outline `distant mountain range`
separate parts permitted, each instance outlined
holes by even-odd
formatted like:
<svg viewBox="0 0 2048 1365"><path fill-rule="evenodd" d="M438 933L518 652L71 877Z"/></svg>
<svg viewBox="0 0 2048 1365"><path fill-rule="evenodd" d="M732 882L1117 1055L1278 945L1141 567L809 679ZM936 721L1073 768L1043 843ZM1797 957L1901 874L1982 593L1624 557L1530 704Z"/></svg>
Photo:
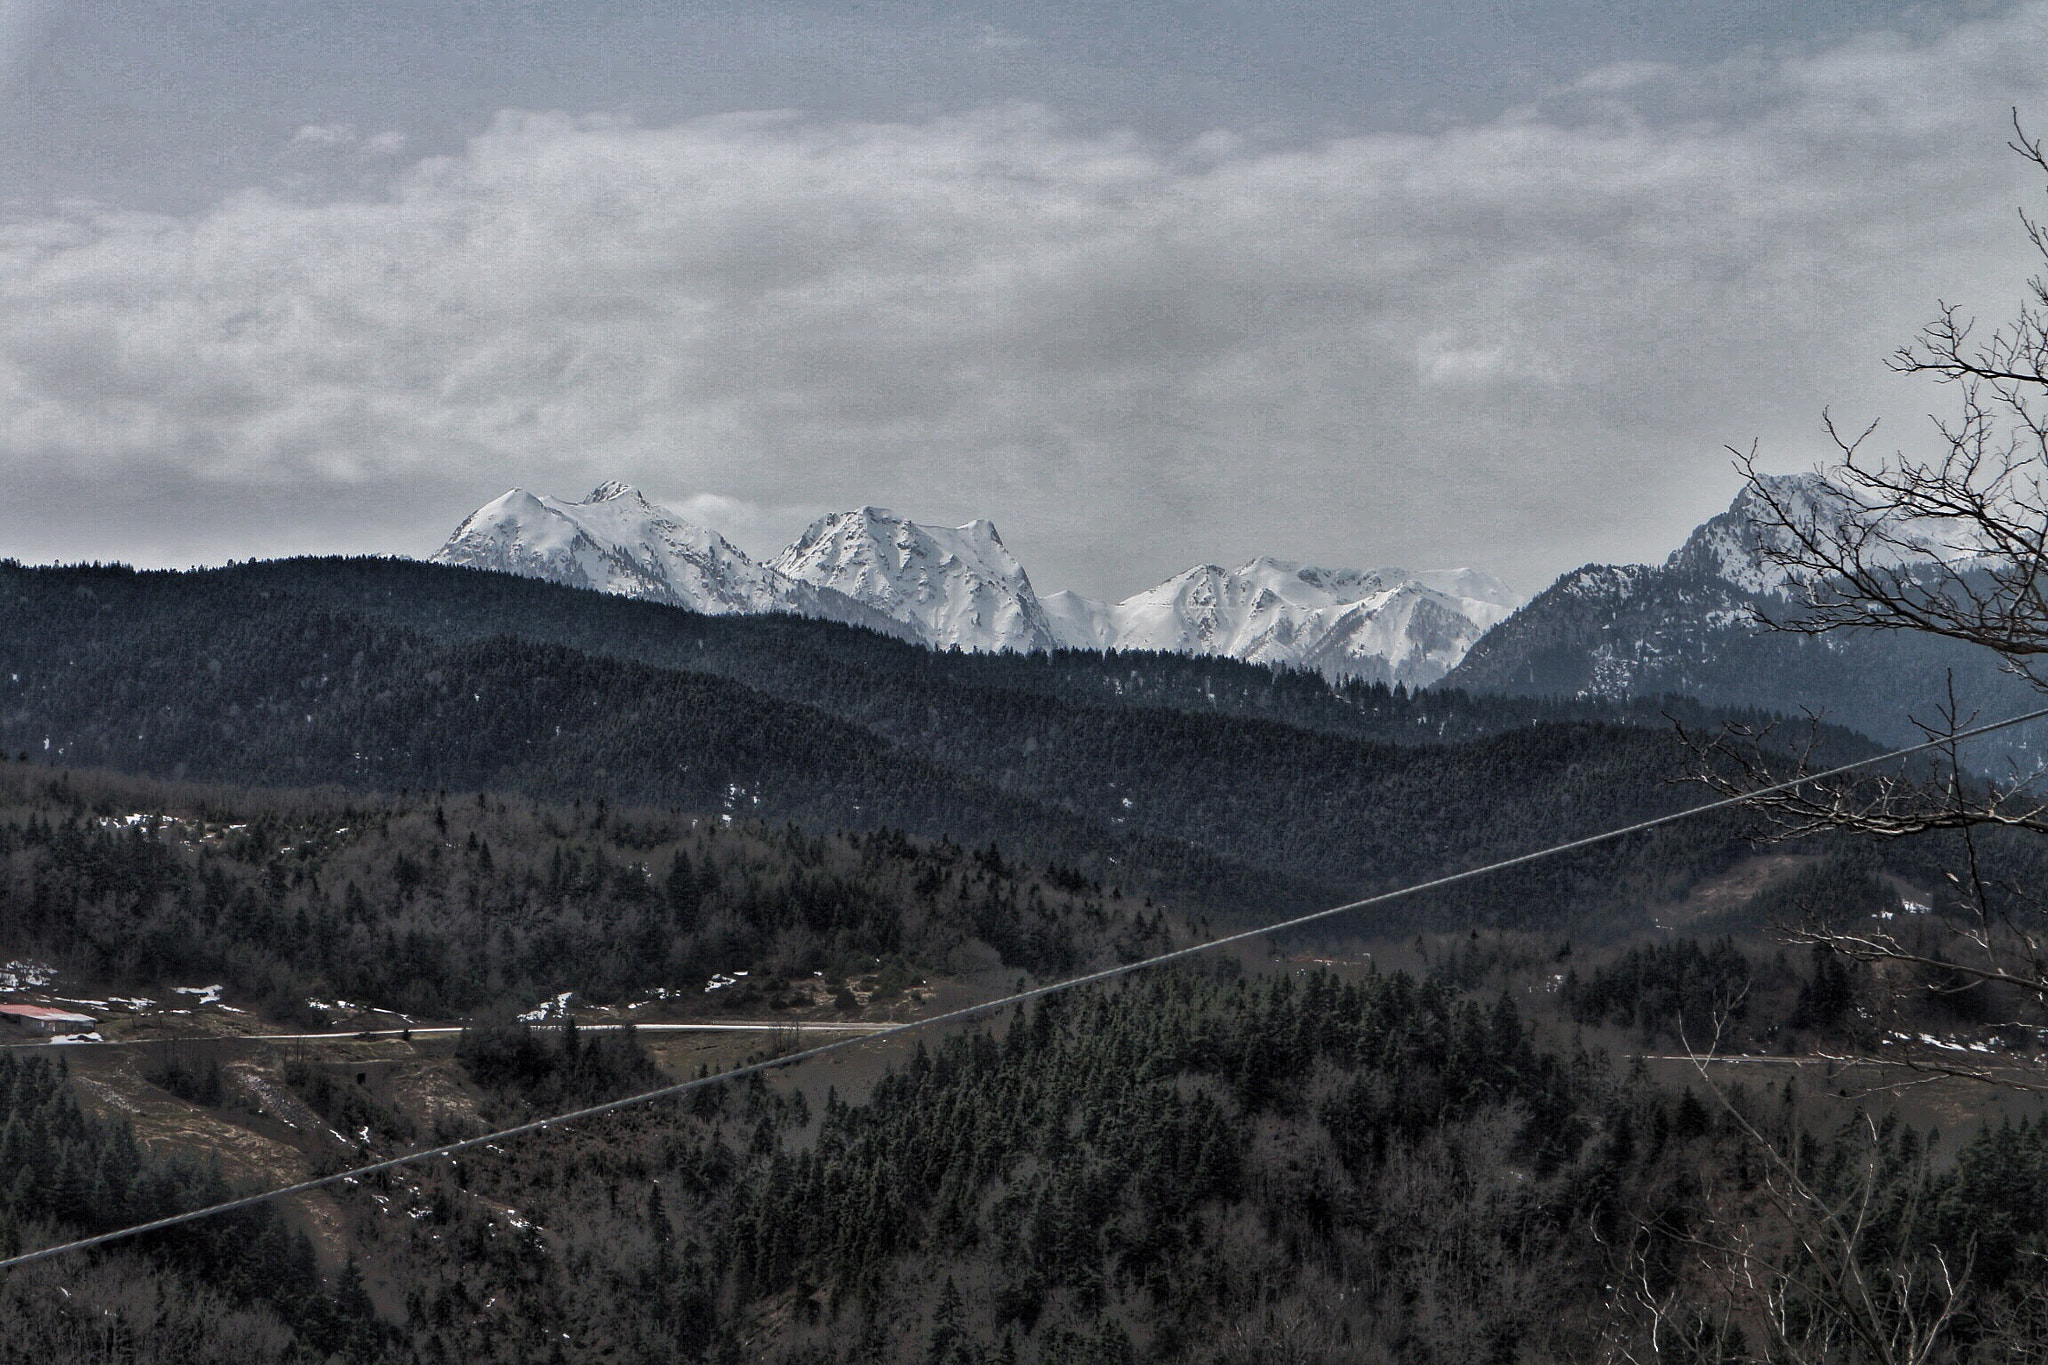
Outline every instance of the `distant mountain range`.
<svg viewBox="0 0 2048 1365"><path fill-rule="evenodd" d="M756 563L722 537L612 481L574 504L514 489L471 515L432 558L438 563L491 569L685 607L712 615L783 613L852 624L941 650L993 653L1065 649L1151 651L1309 669L1333 681L1457 687L1477 693L1607 699L1687 695L1713 706L1749 706L1791 715L1811 712L1889 743L1917 740L1953 681L1965 709L1987 719L2035 704L2038 693L1984 651L1904 632L1838 632L1817 638L1766 629L1758 620L1796 615L1802 584L1772 559L1769 520L1752 488L1698 528L1660 565L1589 565L1568 573L1528 603L1480 570L1326 569L1263 556L1231 570L1203 564L1114 604L1063 592L1040 596L989 520L954 528L922 525L875 506L823 517L767 563ZM1796 516L1824 523L1874 515L1844 491L1815 474L1772 477L1768 493ZM1934 533L1920 538L1890 526L1906 557L1956 554ZM1985 750L2033 763L2041 745L2018 733Z"/></svg>
<svg viewBox="0 0 2048 1365"><path fill-rule="evenodd" d="M1331 679L1427 686L1455 666L1486 630L1507 617L1521 601L1504 583L1478 570L1324 569L1263 556L1232 570L1204 564L1112 605L1064 591L1041 598L989 520L954 528L922 525L875 506L825 516L766 564L757 564L716 532L679 517L625 484L609 481L575 504L514 489L470 515L432 558L437 563L502 571L689 608L708 614L781 612L861 625L944 650L1032 652L1060 648L1151 650L1310 668Z"/></svg>
<svg viewBox="0 0 2048 1365"><path fill-rule="evenodd" d="M1330 678L1427 686L1457 664L1487 628L1509 616L1521 599L1497 579L1477 570L1412 571L1400 568L1330 570L1262 556L1233 570L1201 565L1111 606L1067 592L1046 599L1062 644L1072 647L1132 649L1229 657L1250 662L1308 667Z"/></svg>

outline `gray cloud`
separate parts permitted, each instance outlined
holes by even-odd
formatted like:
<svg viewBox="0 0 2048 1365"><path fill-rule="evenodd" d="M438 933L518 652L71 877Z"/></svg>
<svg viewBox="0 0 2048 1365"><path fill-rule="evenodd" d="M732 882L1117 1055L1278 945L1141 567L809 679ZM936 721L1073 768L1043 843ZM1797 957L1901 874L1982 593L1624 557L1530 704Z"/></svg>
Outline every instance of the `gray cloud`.
<svg viewBox="0 0 2048 1365"><path fill-rule="evenodd" d="M1216 133L1184 144L1078 132L1032 105L886 124L749 113L643 128L616 119L508 112L459 154L412 164L375 197L304 203L253 190L186 217L80 210L0 224L0 453L11 489L0 522L14 553L159 561L338 546L423 553L469 508L514 482L569 494L616 474L680 503L729 508L727 532L755 544L805 509L875 501L927 520L993 515L1041 585L1121 595L1193 562L1269 552L1340 563L1475 562L1530 589L1582 559L1654 556L1731 492L1722 443L1761 437L1782 464L1815 456L1819 407L1909 420L1938 397L1885 376L1877 360L1948 294L2000 315L2028 266L2010 207L2038 192L2001 144L2008 106L2042 107L2048 8L2032 5L1916 41L1870 37L1807 56L1602 69L1513 116L1429 135L1363 135L1277 150Z"/></svg>

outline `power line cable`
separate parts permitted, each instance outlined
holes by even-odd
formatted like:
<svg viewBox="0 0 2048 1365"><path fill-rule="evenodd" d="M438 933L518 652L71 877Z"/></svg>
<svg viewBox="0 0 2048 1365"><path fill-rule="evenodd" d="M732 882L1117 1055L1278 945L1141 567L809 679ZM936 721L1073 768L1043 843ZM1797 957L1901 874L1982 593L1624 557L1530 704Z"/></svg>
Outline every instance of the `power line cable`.
<svg viewBox="0 0 2048 1365"><path fill-rule="evenodd" d="M1731 809L1779 793L2048 717L2046 707L1763 787L1287 919L865 1034L852 1036L668 1086L135 1225L0 1259L1 1271L344 1183L358 1183L365 1177L665 1099L751 1075L789 1067L861 1045L940 1025L969 1020L1032 1000L1107 981L1217 949L1292 930L1341 915L1458 884L1722 810Z"/></svg>

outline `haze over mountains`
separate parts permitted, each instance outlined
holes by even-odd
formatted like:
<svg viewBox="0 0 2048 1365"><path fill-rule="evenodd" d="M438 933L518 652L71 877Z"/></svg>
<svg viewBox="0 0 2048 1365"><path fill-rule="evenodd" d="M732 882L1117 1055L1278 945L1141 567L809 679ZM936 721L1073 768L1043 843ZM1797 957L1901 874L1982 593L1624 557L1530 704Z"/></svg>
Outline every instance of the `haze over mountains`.
<svg viewBox="0 0 2048 1365"><path fill-rule="evenodd" d="M1155 650L1311 668L1328 677L1424 686L1437 681L1522 600L1506 584L1475 568L1415 572L1398 567L1329 570L1263 556L1232 570L1204 564L1115 604L1101 603L1068 591L1041 596L988 519L953 528L924 525L875 506L827 515L766 564L757 564L716 532L689 522L622 483L607 482L576 504L515 488L469 516L433 557L433 562L504 571L719 614L785 612L867 626L942 649L1027 652L1059 648Z"/></svg>

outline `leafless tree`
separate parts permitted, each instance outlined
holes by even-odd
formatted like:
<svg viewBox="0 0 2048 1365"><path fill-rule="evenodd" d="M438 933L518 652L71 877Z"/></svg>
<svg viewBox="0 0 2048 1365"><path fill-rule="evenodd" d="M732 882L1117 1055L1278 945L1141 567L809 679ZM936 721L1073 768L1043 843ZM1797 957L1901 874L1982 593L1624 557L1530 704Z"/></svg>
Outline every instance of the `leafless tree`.
<svg viewBox="0 0 2048 1365"><path fill-rule="evenodd" d="M1895 373L1929 377L1958 391L1955 416L1934 418L1935 449L1927 455L1869 453L1874 424L1851 438L1826 418L1840 457L1828 472L1846 496L1841 507L1789 498L1755 469L1754 454L1738 452L1766 518L1765 554L1806 586L1800 613L1777 624L1817 634L1846 626L1923 632L1990 648L2021 673L2048 651L2048 272L2034 276L2015 318L1980 336L1976 320L1946 301L1915 342L1899 349L1888 360ZM2015 112L2012 150L2048 175L2048 157L2040 140L2027 137ZM2036 253L2048 265L2048 227L2022 209L2019 219Z"/></svg>
<svg viewBox="0 0 2048 1365"><path fill-rule="evenodd" d="M1848 1159L1823 1179L1811 1152L1800 1104L1789 1082L1776 1106L1721 1082L1715 1074L1727 1013L1710 1022L1710 1036L1683 1041L1699 1080L1717 1102L1747 1158L1732 1165L1717 1154L1689 1172L1688 1214L1677 1222L1632 1220L1626 1241L1608 1248L1611 1317L1601 1357L1614 1365L1644 1365L1664 1359L1715 1359L1752 1365L1932 1365L1952 1358L1953 1329L1970 1301L1971 1253L1910 1244L1898 1231L1913 1221L1912 1211L1886 1205L1888 1144L1880 1125L1860 1110L1833 1143L1833 1154Z"/></svg>
<svg viewBox="0 0 2048 1365"><path fill-rule="evenodd" d="M1951 699L1922 728L1939 743L1935 761L1918 769L1793 786L1755 800L1767 837L1790 840L1839 831L1884 839L1948 830L1954 837L1958 855L1944 891L1918 916L1842 924L1813 921L1779 926L1785 938L1800 945L1818 944L1877 970L1880 980L1937 994L1990 990L2011 1016L2004 1030L2014 1042L2042 1035L2048 1020L2048 909L2032 888L1988 875L1979 839L1986 829L2048 834L2048 816L2038 775L2015 772L2001 778L1971 773L1953 736L1970 725ZM1731 725L1711 737L1691 737L1699 775L1712 787L1730 796L1778 786L1811 766L1803 749L1774 746L1771 728ZM1901 1053L1898 1062L1922 1077L1967 1077L2019 1089L2048 1088L2048 1079L1986 1061Z"/></svg>
<svg viewBox="0 0 2048 1365"><path fill-rule="evenodd" d="M1735 453L1748 479L1762 557L1785 572L1787 606L1764 614L1770 628L1819 635L1848 629L1909 631L1990 649L2008 670L2048 693L2048 224L2022 209L2020 223L2041 264L2014 316L1990 330L1947 301L1917 339L1888 358L1893 371L1951 387L1956 401L1950 416L1934 416L1931 448L1875 453L1874 424L1851 435L1826 418L1837 452L1823 490L1772 479L1757 467L1755 450ZM1992 990L2034 1029L2048 1022L2048 910L2027 887L1999 884L1984 871L1983 840L2048 832L2048 788L2040 771L1973 772L1957 736L1985 718L1965 713L1952 694L1918 723L1936 747L1931 761L1893 773L1813 783L1757 800L1779 838L1842 831L1888 839L1948 830L1960 849L1949 887L1933 917L1896 932L1880 925L1795 927L1790 934L1935 990ZM1753 792L1808 770L1803 753L1785 760L1782 736L1733 726L1716 737L1693 740L1703 778L1724 793ZM2048 152L2014 114L2011 150L2048 177ZM1936 1063L1932 1071L2029 1084L1997 1068Z"/></svg>
<svg viewBox="0 0 2048 1365"><path fill-rule="evenodd" d="M1677 1263L1656 1252L1657 1231L1641 1224L1613 1258L1615 1323L1605 1344L1605 1359L1625 1365L1699 1356L1764 1365L1774 1362L1821 1365L1855 1361L1884 1365L1926 1365L1949 1358L1952 1328L1966 1301L1968 1265L1954 1266L1939 1247L1921 1253L1873 1246L1873 1200L1879 1187L1875 1133L1857 1180L1832 1195L1805 1178L1772 1137L1756 1131L1750 1138L1767 1158L1761 1178L1745 1190L1714 1169L1705 1170L1692 1221L1682 1232L1661 1231L1662 1240L1676 1243Z"/></svg>

